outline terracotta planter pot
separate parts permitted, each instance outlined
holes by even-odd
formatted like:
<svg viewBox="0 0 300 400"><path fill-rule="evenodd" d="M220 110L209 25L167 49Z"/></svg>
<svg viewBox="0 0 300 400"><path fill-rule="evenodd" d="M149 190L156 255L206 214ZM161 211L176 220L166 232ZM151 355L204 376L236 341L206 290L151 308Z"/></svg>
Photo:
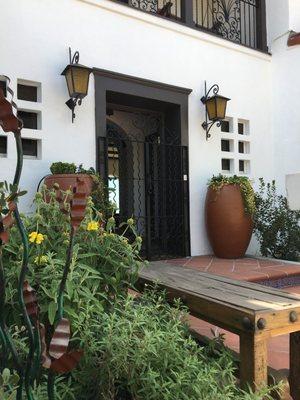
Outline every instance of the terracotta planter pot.
<svg viewBox="0 0 300 400"><path fill-rule="evenodd" d="M73 191L74 188L79 180L83 182L85 186L86 194L89 196L92 190L93 182L92 178L90 175L86 174L53 174L55 175L50 175L45 178L44 183L47 187L48 189L52 189L54 184L56 183L59 185L60 189L64 191L69 190Z"/></svg>
<svg viewBox="0 0 300 400"><path fill-rule="evenodd" d="M229 258L231 259L243 257L247 249L252 236L253 226L253 222L251 216L247 215L244 210L244 205L242 196L239 185L226 185L219 191L209 188L207 193L205 209L206 219L206 226L209 240L215 255L221 258Z"/></svg>

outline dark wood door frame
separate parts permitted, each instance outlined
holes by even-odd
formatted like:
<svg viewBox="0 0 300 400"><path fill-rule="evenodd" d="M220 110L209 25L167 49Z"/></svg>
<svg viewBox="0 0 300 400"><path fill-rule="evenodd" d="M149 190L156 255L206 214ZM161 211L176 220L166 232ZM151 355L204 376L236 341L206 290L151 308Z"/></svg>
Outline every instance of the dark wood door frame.
<svg viewBox="0 0 300 400"><path fill-rule="evenodd" d="M138 97L142 100L147 99L154 101L165 103L178 108L178 122L180 125L181 146L188 146L189 139L188 136L188 97L193 90L162 83L113 72L101 69L94 68L93 70L95 81L95 96L96 152L96 163L97 169L105 178L106 170L105 148L102 146L105 142L107 127L107 117L106 113L107 103L107 94L111 92ZM184 212L185 216L185 230L190 236L189 199L186 197L186 204ZM186 247L186 255L190 255L190 240ZM189 188L185 191L189 194Z"/></svg>

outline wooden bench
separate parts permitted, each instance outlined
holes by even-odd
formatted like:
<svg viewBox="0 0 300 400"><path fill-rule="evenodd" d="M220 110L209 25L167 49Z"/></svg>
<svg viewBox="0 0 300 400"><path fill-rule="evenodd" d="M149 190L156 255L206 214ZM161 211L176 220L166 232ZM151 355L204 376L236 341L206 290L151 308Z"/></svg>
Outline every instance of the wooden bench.
<svg viewBox="0 0 300 400"><path fill-rule="evenodd" d="M190 314L239 335L240 339L240 379L243 386L250 384L254 390L267 384L267 342L269 338L290 333L290 374L289 378L291 394L294 400L300 400L300 297L277 289L271 288L257 284L234 280L197 271L192 269L161 262L153 262L141 271L139 277L139 288L143 288L145 284L159 283L160 288L165 289L169 300L176 298L181 298L184 304L189 308Z"/></svg>

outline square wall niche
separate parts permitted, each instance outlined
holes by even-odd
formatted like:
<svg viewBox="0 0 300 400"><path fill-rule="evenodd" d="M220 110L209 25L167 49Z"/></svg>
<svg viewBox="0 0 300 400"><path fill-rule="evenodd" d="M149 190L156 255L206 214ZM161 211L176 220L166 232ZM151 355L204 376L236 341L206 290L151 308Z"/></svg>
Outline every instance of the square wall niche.
<svg viewBox="0 0 300 400"><path fill-rule="evenodd" d="M250 142L246 141L241 141L240 139L238 142L238 152L241 154L250 154Z"/></svg>
<svg viewBox="0 0 300 400"><path fill-rule="evenodd" d="M42 101L41 90L41 83L37 82L20 79L18 79L17 82L17 98L20 100L32 102L40 102Z"/></svg>
<svg viewBox="0 0 300 400"><path fill-rule="evenodd" d="M221 151L224 152L234 152L234 140L232 139L222 138L221 141Z"/></svg>
<svg viewBox="0 0 300 400"><path fill-rule="evenodd" d="M23 122L23 127L26 129L38 130L42 129L41 122L41 112L39 111L21 109L18 112L18 116Z"/></svg>
<svg viewBox="0 0 300 400"><path fill-rule="evenodd" d="M27 159L41 159L41 140L39 139L26 138L22 138L22 142L24 158Z"/></svg>
<svg viewBox="0 0 300 400"><path fill-rule="evenodd" d="M247 120L242 119L238 119L238 127L237 125L238 130L238 134L241 135L249 135L250 133L249 125L249 121Z"/></svg>
<svg viewBox="0 0 300 400"><path fill-rule="evenodd" d="M248 160L239 160L238 163L239 174L242 175L249 175L250 173L250 161Z"/></svg>
<svg viewBox="0 0 300 400"><path fill-rule="evenodd" d="M229 174L234 172L234 159L226 158L222 158L221 161L221 167L222 173Z"/></svg>
<svg viewBox="0 0 300 400"><path fill-rule="evenodd" d="M225 120L221 121L221 132L224 133L232 133L233 131L233 118L229 117L228 116Z"/></svg>

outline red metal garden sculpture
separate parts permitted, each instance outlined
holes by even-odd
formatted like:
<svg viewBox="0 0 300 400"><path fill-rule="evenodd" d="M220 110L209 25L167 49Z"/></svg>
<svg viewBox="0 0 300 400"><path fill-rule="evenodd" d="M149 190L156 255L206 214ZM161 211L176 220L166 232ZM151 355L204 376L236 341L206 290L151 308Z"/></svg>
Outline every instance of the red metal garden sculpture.
<svg viewBox="0 0 300 400"><path fill-rule="evenodd" d="M55 382L55 374L63 374L71 371L76 366L83 354L82 350L68 351L70 336L70 323L64 316L64 295L66 283L72 259L74 240L77 229L84 217L87 199L79 179L69 202L69 207L65 208L61 200L61 194L58 189L56 199L60 204L61 212L70 214L70 241L66 256L66 260L58 291L58 306L54 324L52 339L47 347L45 327L39 322L39 309L37 295L34 289L27 280L29 251L28 237L18 210L17 198L26 193L19 191L19 183L21 175L23 162L23 156L21 136L22 122L17 116L17 107L13 100L13 92L9 86L10 79L5 77L7 85L7 91L11 97L11 102L6 99L1 88L0 91L0 125L4 132L12 132L15 138L17 151L17 162L13 184L9 185L4 182L0 182L0 188L4 187L7 193L6 197L1 196L0 201L0 344L3 357L2 364L4 368L9 352L12 358L16 370L20 378L17 393L17 400L22 400L25 392L27 400L34 400L33 389L40 372L41 367L48 369L48 400L55 400L54 386ZM5 290L6 286L5 275L2 260L2 247L9 239L9 230L13 224L16 224L22 238L23 248L22 264L18 281L18 300L28 338L29 347L25 363L21 360L12 338L6 325L5 314Z"/></svg>

